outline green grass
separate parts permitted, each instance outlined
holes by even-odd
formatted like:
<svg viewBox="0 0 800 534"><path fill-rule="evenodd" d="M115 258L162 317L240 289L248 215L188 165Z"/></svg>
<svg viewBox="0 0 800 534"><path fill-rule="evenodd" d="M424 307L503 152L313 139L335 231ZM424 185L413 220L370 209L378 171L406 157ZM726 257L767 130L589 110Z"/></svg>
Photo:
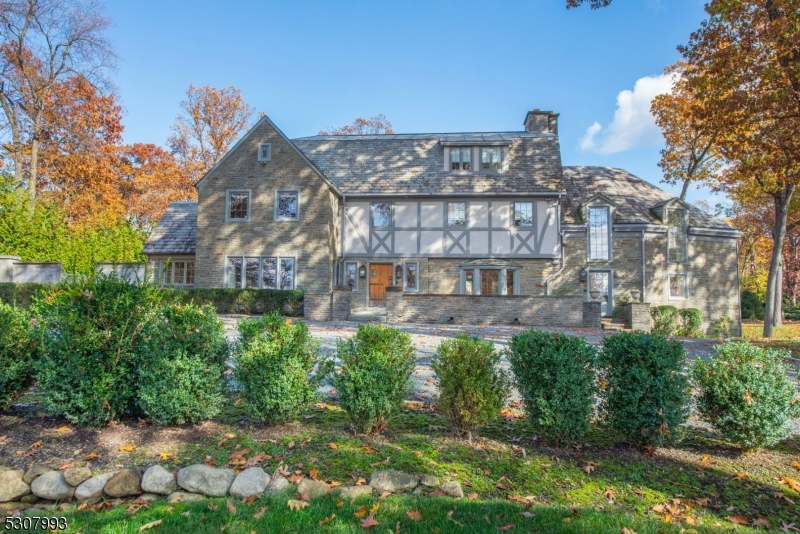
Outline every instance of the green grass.
<svg viewBox="0 0 800 534"><path fill-rule="evenodd" d="M461 482L466 493L477 493L475 500L411 495L384 497L374 518L381 524L370 532L395 532L399 521L399 533L500 532L501 526L515 524L508 532L620 533L623 526L639 533L681 532L681 528L705 532L743 530L725 518L739 513L751 520L760 516L770 518L773 529L798 520L796 507L785 499L800 500L800 494L777 482L779 476L799 477L791 463L798 451L789 443L745 457L710 434L691 431L679 447L661 449L650 459L624 444L613 433L596 426L579 449L549 449L530 440L535 431L527 422L500 418L471 443L453 437L438 414L410 410L395 421L386 436L374 439L349 433L346 413L330 404L310 411L298 422L278 427L230 425L223 433L231 432L236 437L223 440L223 435L198 443L182 444L173 462L161 462L170 469L205 461L225 466L232 452L246 448L272 456L261 464L270 473L282 464L295 473L306 475L317 468L320 479L351 484L359 477L368 478L373 470L391 468L417 474L426 473ZM94 533L136 533L141 526L159 519L163 522L148 533L218 532L228 524L227 533L329 532L334 533L365 532L353 514L362 504L371 506L380 500L375 497L337 506L336 495L313 501L306 510L290 510L286 504L291 495L267 497L249 506L232 499L238 513L230 515L223 499L213 500L219 510L210 510L205 502L172 505L160 500L132 515L126 512L127 503L105 511L68 512L69 532ZM664 517L651 509L674 499L689 503L698 525L664 523ZM525 506L508 498L512 496L530 498L533 504L527 512ZM423 516L422 522L413 522L405 513L417 509ZM711 498L710 507L698 506L693 499ZM252 517L262 506L268 509L260 520ZM336 518L322 527L318 522L334 513ZM598 465L587 473L587 461ZM747 471L747 477L735 479L736 474ZM613 500L603 493L613 491Z"/></svg>
<svg viewBox="0 0 800 534"><path fill-rule="evenodd" d="M779 340L789 340L800 341L800 322L786 322L781 326L773 328L773 335L772 339ZM762 339L763 329L763 321L748 321L742 323L742 337L746 339Z"/></svg>

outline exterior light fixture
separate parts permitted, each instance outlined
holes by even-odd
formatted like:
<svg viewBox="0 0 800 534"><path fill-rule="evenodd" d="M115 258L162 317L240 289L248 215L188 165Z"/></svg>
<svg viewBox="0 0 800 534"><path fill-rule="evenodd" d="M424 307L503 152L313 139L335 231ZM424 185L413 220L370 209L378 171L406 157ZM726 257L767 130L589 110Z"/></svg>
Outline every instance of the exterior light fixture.
<svg viewBox="0 0 800 534"><path fill-rule="evenodd" d="M363 265L359 267L359 274L360 278L365 278L367 273L367 271L366 266Z"/></svg>

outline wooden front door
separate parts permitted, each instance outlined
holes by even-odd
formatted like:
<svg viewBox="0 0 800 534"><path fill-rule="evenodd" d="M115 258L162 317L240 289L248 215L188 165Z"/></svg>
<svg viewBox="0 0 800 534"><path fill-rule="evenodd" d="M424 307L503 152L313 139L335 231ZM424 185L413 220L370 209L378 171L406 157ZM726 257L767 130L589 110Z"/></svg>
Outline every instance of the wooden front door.
<svg viewBox="0 0 800 534"><path fill-rule="evenodd" d="M392 285L392 280L393 264L376 264L372 263L369 268L369 306L386 306L386 287Z"/></svg>

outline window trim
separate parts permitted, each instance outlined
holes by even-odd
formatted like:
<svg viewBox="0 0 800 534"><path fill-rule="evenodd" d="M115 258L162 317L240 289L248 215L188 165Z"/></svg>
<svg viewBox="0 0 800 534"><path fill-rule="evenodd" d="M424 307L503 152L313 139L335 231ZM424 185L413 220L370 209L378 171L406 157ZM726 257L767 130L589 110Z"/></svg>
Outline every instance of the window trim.
<svg viewBox="0 0 800 534"><path fill-rule="evenodd" d="M468 216L469 210L469 203L466 201L455 200L457 201L446 201L445 208L445 228L463 229L467 229L469 224ZM464 226L454 225L450 225L450 206L457 203L464 205Z"/></svg>
<svg viewBox="0 0 800 534"><path fill-rule="evenodd" d="M464 266L460 267L459 295L468 295L479 296L483 295L482 290L482 271L487 270L495 270L499 271L498 280L498 288L500 292L491 296L516 296L520 295L520 281L519 272L522 267L516 266L503 266L484 265L480 266ZM473 271L473 293L466 293L466 272L470 270ZM512 276L513 292L511 295L507 294L507 286L508 276Z"/></svg>
<svg viewBox="0 0 800 534"><path fill-rule="evenodd" d="M404 292L419 292L420 278L420 261L403 261L403 280L401 281ZM407 268L409 264L416 264L415 274L416 272L415 282L415 286L412 288L408 288L406 284Z"/></svg>
<svg viewBox="0 0 800 534"><path fill-rule="evenodd" d="M474 172L474 147L470 146L455 146L451 147L448 147L448 171L452 173L470 173ZM463 169L463 161L458 162L462 168L456 169L452 169L453 161L453 151L456 150L462 153L465 151L469 154L470 158L469 163L471 168L467 169Z"/></svg>
<svg viewBox="0 0 800 534"><path fill-rule="evenodd" d="M225 222L249 222L252 211L252 192L248 189L231 189L226 191ZM231 218L230 215L231 194L241 194L246 193L248 197L247 204L247 216L244 218Z"/></svg>
<svg viewBox="0 0 800 534"><path fill-rule="evenodd" d="M244 289L246 282L246 259L258 258L259 262L258 277L258 289L265 289L263 286L263 281L264 259L275 259L277 263L276 270L276 288L273 290L280 290L280 278L281 260L290 259L294 260L294 265L291 290L297 289L297 278L298 262L296 256L257 255L246 255L226 255L224 258L224 271L223 276L225 288L236 289ZM242 270L241 283L240 287L232 287L228 285L230 269L230 259L242 259Z"/></svg>
<svg viewBox="0 0 800 534"><path fill-rule="evenodd" d="M349 285L347 269L347 265L355 265L355 283L352 287L352 291L357 291L359 284L359 278L358 269L359 265L357 261L349 261L345 263L344 276L343 285L347 286Z"/></svg>
<svg viewBox="0 0 800 534"><path fill-rule="evenodd" d="M292 282L290 290L296 289L297 277L297 256L278 256L278 270L277 277L278 275L277 286L277 290L284 290L280 288L280 275L281 263L283 260L290 259L293 261Z"/></svg>
<svg viewBox="0 0 800 534"><path fill-rule="evenodd" d="M612 215L611 206L601 204L588 206L586 211L587 219L586 225L587 237L587 262L597 263L598 262L609 262L613 261L613 246ZM608 254L606 258L592 258L591 213L591 209L603 209L606 211L607 219L607 234Z"/></svg>
<svg viewBox="0 0 800 534"><path fill-rule="evenodd" d="M271 143L259 143L258 145L257 160L260 162L264 162L271 161ZM262 147L267 147L268 154L265 158L262 154Z"/></svg>
<svg viewBox="0 0 800 534"><path fill-rule="evenodd" d="M274 211L273 213L275 221L288 222L296 222L300 220L300 189L276 189L274 192ZM283 193L295 193L297 200L296 218L280 217L278 215L278 205L279 195Z"/></svg>
<svg viewBox="0 0 800 534"><path fill-rule="evenodd" d="M196 259L180 258L175 259L171 258L165 258L156 260L156 275L155 280L157 284L162 287L177 287L181 288L188 287L194 287L194 280L191 284L186 282L188 276L189 264L193 264L192 271L193 277L196 277ZM175 283L175 264L179 262L184 264L183 278L180 283Z"/></svg>
<svg viewBox="0 0 800 534"><path fill-rule="evenodd" d="M689 300L689 278L688 274L684 273L668 273L667 280L667 292L668 300L683 301ZM674 277L683 277L684 281L683 288L683 296L673 296L671 293L671 279Z"/></svg>
<svg viewBox="0 0 800 534"><path fill-rule="evenodd" d="M477 145L477 155L478 167L476 172L484 174L499 174L503 172L505 165L506 157L506 149L502 146L497 146ZM482 153L484 149L495 150L493 149L498 149L500 153L500 159L498 167L486 169L483 168ZM493 161L489 164L493 164Z"/></svg>
<svg viewBox="0 0 800 534"><path fill-rule="evenodd" d="M531 201L518 201L514 200L512 203L512 228L526 228L535 229L535 223L534 219L535 213L535 202ZM516 225L517 204L529 204L531 207L531 225Z"/></svg>
<svg viewBox="0 0 800 534"><path fill-rule="evenodd" d="M688 246L687 223L686 221L687 217L687 211L684 207L674 208L665 207L665 220L667 228L667 248L666 255L668 264L685 264L688 260ZM682 215L681 234L683 238L683 260L670 260L670 247L669 245L670 237L669 231L670 229L669 220L669 215L671 211L680 211Z"/></svg>
<svg viewBox="0 0 800 534"><path fill-rule="evenodd" d="M371 229L377 229L394 228L394 203L390 201L374 201L370 203L370 211L369 215L370 219L370 225ZM389 226L379 226L375 225L375 204L387 204L389 207Z"/></svg>

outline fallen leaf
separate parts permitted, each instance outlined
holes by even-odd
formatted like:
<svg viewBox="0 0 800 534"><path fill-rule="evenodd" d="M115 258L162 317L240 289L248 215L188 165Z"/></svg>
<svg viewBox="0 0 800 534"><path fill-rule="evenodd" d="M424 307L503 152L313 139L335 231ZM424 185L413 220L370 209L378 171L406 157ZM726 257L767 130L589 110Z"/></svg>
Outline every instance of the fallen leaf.
<svg viewBox="0 0 800 534"><path fill-rule="evenodd" d="M705 455L702 455L700 462L702 464L710 465L710 456L707 454L703 454Z"/></svg>
<svg viewBox="0 0 800 534"><path fill-rule="evenodd" d="M360 523L363 528L367 529L380 524L374 518L374 514L370 514L367 518L361 521Z"/></svg>
<svg viewBox="0 0 800 534"><path fill-rule="evenodd" d="M295 447L295 442L291 440L287 446L288 449L291 449Z"/></svg>
<svg viewBox="0 0 800 534"><path fill-rule="evenodd" d="M133 444L127 444L129 445L124 445L119 447L119 451L126 452L133 452L137 446Z"/></svg>
<svg viewBox="0 0 800 534"><path fill-rule="evenodd" d="M68 432L72 430L72 428L68 426L63 426L59 428L54 431L59 434Z"/></svg>
<svg viewBox="0 0 800 534"><path fill-rule="evenodd" d="M93 452L83 457L83 460L88 461L94 460L100 458L100 454L97 452Z"/></svg>
<svg viewBox="0 0 800 534"><path fill-rule="evenodd" d="M66 469L71 468L76 466L76 463L73 461L67 461L59 466L57 469L61 471L65 470Z"/></svg>
<svg viewBox="0 0 800 534"><path fill-rule="evenodd" d="M309 471L309 477L313 480L318 480L319 471L317 467L312 467Z"/></svg>
<svg viewBox="0 0 800 534"><path fill-rule="evenodd" d="M501 527L500 528L501 531L507 531L512 529L516 526L512 523L507 523L507 524Z"/></svg>
<svg viewBox="0 0 800 534"><path fill-rule="evenodd" d="M796 461L795 461L791 464L796 470L800 471L800 462Z"/></svg>
<svg viewBox="0 0 800 534"><path fill-rule="evenodd" d="M704 507L708 506L710 502L710 498L706 497L702 497L704 498L699 498L695 499L695 502L699 505Z"/></svg>
<svg viewBox="0 0 800 534"><path fill-rule="evenodd" d="M322 526L332 521L336 516L336 514L335 513L330 516L325 518L324 519L319 521L319 526Z"/></svg>
<svg viewBox="0 0 800 534"><path fill-rule="evenodd" d="M765 527L768 529L771 527L769 519L765 517L759 517L755 519L754 519L752 523L752 527L757 527L761 526Z"/></svg>
<svg viewBox="0 0 800 534"><path fill-rule="evenodd" d="M142 525L139 529L140 532L146 530L151 529L161 524L162 520L158 519L160 520L153 521L144 525Z"/></svg>
<svg viewBox="0 0 800 534"><path fill-rule="evenodd" d="M378 500L370 509L370 513L374 515L380 509L381 505L381 504Z"/></svg>
<svg viewBox="0 0 800 534"><path fill-rule="evenodd" d="M173 455L169 453L163 452L159 452L158 454L160 459L163 461L170 460L170 459L177 460L177 458Z"/></svg>
<svg viewBox="0 0 800 534"><path fill-rule="evenodd" d="M226 505L228 512L232 515L236 515L237 511L237 510L233 504L228 500L226 501Z"/></svg>
<svg viewBox="0 0 800 534"><path fill-rule="evenodd" d="M362 449L366 454L370 454L377 453L378 449L374 447L369 445L366 445L362 447Z"/></svg>
<svg viewBox="0 0 800 534"><path fill-rule="evenodd" d="M338 445L335 443L332 442L327 444L328 448L333 449L338 449Z"/></svg>
<svg viewBox="0 0 800 534"><path fill-rule="evenodd" d="M790 488L797 492L800 492L800 484L798 484L798 482L791 478L785 476L780 478L780 482L783 484L787 484Z"/></svg>
<svg viewBox="0 0 800 534"><path fill-rule="evenodd" d="M219 509L218 505L214 504L213 502L209 501L208 504L208 509L212 511L216 511Z"/></svg>
<svg viewBox="0 0 800 534"><path fill-rule="evenodd" d="M257 513L252 517L255 519L261 519L268 509L267 507L261 507Z"/></svg>
<svg viewBox="0 0 800 534"><path fill-rule="evenodd" d="M640 489L635 489L637 490L633 490L633 493L641 497L643 497L645 496L645 492L644 491Z"/></svg>
<svg viewBox="0 0 800 534"><path fill-rule="evenodd" d="M363 485L367 483L367 480L365 479L366 478L360 477L356 480L355 485L358 486Z"/></svg>
<svg viewBox="0 0 800 534"><path fill-rule="evenodd" d="M603 494L606 498L613 500L615 497L615 492L612 488L608 487L607 486Z"/></svg>
<svg viewBox="0 0 800 534"><path fill-rule="evenodd" d="M747 478L749 476L747 472L739 472L734 478L733 476L733 480L743 480Z"/></svg>
<svg viewBox="0 0 800 534"><path fill-rule="evenodd" d="M248 505L250 505L254 503L257 499L257 495L254 494L247 497L243 500L243 504Z"/></svg>
<svg viewBox="0 0 800 534"><path fill-rule="evenodd" d="M406 513L409 518L414 521L421 521L422 517L421 513L417 510L411 510L413 511L409 511Z"/></svg>
<svg viewBox="0 0 800 534"><path fill-rule="evenodd" d="M388 456L385 460L373 463L370 464L370 467L375 467L379 465L389 465L390 459Z"/></svg>
<svg viewBox="0 0 800 534"><path fill-rule="evenodd" d="M585 466L582 470L588 474L592 473L599 465L598 463L589 461L585 461Z"/></svg>
<svg viewBox="0 0 800 534"><path fill-rule="evenodd" d="M30 445L29 448L30 450L35 449L39 447L43 444L43 442L42 440L38 440Z"/></svg>
<svg viewBox="0 0 800 534"><path fill-rule="evenodd" d="M367 513L367 509L366 505L362 505L361 507L357 509L354 513L354 517L359 518L359 519L365 517Z"/></svg>
<svg viewBox="0 0 800 534"><path fill-rule="evenodd" d="M476 499L478 496L479 495L475 492L472 492L467 495L467 499L471 501Z"/></svg>
<svg viewBox="0 0 800 534"><path fill-rule="evenodd" d="M623 527L621 531L621 534L637 534L636 532L631 529L630 529Z"/></svg>
<svg viewBox="0 0 800 534"><path fill-rule="evenodd" d="M305 508L309 506L309 504L307 501L293 500L291 499L287 501L287 503L288 507L293 510L299 510Z"/></svg>
<svg viewBox="0 0 800 534"><path fill-rule="evenodd" d="M655 448L651 445L647 445L642 448L642 452L644 456L649 457L653 457L655 452Z"/></svg>
<svg viewBox="0 0 800 534"><path fill-rule="evenodd" d="M736 516L727 516L726 519L734 523L741 525L749 525L749 522L747 518L743 516L739 515L734 515Z"/></svg>
<svg viewBox="0 0 800 534"><path fill-rule="evenodd" d="M454 510L450 510L447 514L447 519L458 525L462 527L464 526L464 524L460 522L453 519L452 516L454 512Z"/></svg>

